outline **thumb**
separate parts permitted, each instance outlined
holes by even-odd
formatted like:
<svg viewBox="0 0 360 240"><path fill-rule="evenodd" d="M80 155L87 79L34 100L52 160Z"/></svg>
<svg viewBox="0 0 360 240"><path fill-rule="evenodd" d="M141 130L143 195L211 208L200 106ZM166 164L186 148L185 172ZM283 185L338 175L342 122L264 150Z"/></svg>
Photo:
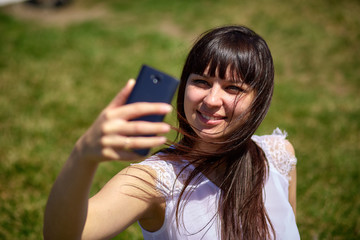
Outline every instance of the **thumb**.
<svg viewBox="0 0 360 240"><path fill-rule="evenodd" d="M135 84L135 80L134 79L130 79L125 86L114 98L110 103L107 108L115 108L124 105L129 96L132 91Z"/></svg>

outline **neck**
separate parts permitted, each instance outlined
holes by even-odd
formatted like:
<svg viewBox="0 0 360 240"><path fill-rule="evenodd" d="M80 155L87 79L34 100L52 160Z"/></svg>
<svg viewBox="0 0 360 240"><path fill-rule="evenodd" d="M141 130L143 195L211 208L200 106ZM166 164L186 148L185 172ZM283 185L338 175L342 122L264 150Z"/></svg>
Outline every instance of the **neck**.
<svg viewBox="0 0 360 240"><path fill-rule="evenodd" d="M221 185L223 181L226 169L226 163L222 162L221 163L217 162L219 163L215 163L214 162L215 166L210 167L203 171L202 170L202 174L206 176L213 183L220 188ZM201 140L197 142L193 146L194 152L200 151L200 155L202 151L205 154L209 154L211 155L212 153L216 154L220 152L223 146L219 142L215 143L205 142ZM191 163L196 167L200 165L200 163L196 162Z"/></svg>
<svg viewBox="0 0 360 240"><path fill-rule="evenodd" d="M194 145L194 150L203 152L208 153L218 153L220 149L221 151L222 146L221 141L217 140L215 140L211 142L211 140L206 141L202 140L198 140Z"/></svg>

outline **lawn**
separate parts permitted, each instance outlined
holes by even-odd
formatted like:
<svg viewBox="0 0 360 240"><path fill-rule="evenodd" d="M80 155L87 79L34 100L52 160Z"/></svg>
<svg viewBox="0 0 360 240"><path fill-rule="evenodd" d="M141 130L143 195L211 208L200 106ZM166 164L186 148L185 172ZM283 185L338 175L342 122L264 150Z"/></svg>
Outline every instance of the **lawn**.
<svg viewBox="0 0 360 240"><path fill-rule="evenodd" d="M82 0L60 9L32 9L22 4L0 8L0 201L0 239L40 239L42 235L43 214L48 194L55 179L78 137L87 129L98 114L121 88L128 79L136 76L141 64L145 63L179 77L185 57L197 35L212 27L228 24L239 24L249 26L266 39L273 54L276 70L276 82L274 98L270 111L258 133L267 134L277 127L286 129L295 148L298 161L297 221L302 239L360 239L360 195L358 185L360 181L360 35L360 3L356 0L337 1L331 0L299 0L283 1L277 0L173 1L159 0L155 1L143 0L132 1L114 0L99 3L93 0ZM128 163L103 163L97 173L92 191L93 195L110 178ZM142 239L139 227L135 224L115 239ZM169 116L166 121L174 124L174 116Z"/></svg>

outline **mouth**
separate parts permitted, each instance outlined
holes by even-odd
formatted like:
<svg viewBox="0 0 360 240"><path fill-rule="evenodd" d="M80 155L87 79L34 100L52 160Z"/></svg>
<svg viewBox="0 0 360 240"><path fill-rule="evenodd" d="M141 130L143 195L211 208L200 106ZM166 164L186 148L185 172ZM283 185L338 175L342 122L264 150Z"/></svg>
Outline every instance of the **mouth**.
<svg viewBox="0 0 360 240"><path fill-rule="evenodd" d="M198 111L196 111L198 115L199 115L201 119L205 120L207 122L213 122L213 123L223 120L227 119L228 118L220 115L216 115L204 113L197 110Z"/></svg>

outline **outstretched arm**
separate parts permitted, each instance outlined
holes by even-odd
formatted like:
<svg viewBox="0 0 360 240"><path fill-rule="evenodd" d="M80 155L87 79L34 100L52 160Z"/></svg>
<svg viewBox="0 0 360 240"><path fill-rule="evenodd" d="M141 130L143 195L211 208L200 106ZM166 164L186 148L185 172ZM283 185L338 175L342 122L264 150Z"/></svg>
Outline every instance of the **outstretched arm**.
<svg viewBox="0 0 360 240"><path fill-rule="evenodd" d="M132 148L145 148L154 147L165 143L166 139L160 136L148 137L138 137L142 135L159 134L168 132L170 129L169 125L164 123L155 123L135 121L128 121L145 115L156 114L165 114L172 110L169 105L161 103L137 103L124 105L134 85L134 81L130 80L125 87L115 98L102 112L97 119L84 135L78 140L72 152L55 182L49 197L45 212L44 227L44 239L80 239L83 233L85 222L93 224L93 220L89 221L88 216L95 216L88 214L88 198L93 178L99 163L111 160L135 160L140 157L127 149ZM128 185L130 178L118 177L116 182L120 188L122 182ZM141 215L124 220L123 224L141 217ZM136 214L142 215L145 211L146 207L143 206L141 211ZM92 213L97 212L96 208L91 207ZM133 195L140 193L134 191ZM135 171L134 174L142 174Z"/></svg>

